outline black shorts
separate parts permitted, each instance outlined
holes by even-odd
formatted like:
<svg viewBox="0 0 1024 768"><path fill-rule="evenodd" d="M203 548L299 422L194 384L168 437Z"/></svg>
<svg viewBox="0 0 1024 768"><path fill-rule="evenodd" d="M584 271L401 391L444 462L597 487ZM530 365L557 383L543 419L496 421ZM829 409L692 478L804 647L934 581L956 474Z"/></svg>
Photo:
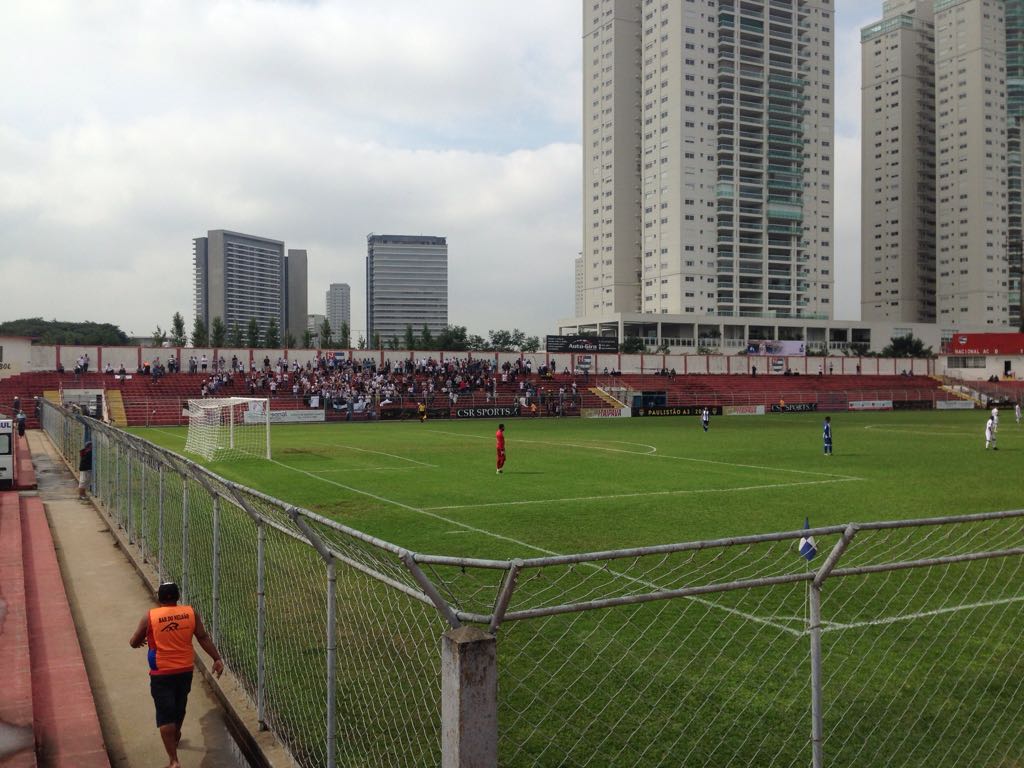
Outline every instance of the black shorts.
<svg viewBox="0 0 1024 768"><path fill-rule="evenodd" d="M150 682L151 694L155 704L157 727L169 724L181 725L185 716L188 696L190 692L193 678L193 671L164 675L150 675Z"/></svg>

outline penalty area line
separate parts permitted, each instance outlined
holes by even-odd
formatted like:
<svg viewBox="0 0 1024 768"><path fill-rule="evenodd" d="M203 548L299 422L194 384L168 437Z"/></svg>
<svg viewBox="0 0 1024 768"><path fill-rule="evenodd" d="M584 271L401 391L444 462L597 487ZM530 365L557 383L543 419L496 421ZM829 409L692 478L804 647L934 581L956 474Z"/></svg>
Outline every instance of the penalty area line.
<svg viewBox="0 0 1024 768"><path fill-rule="evenodd" d="M822 632L841 631L851 629L888 625L904 621L910 621L942 615L977 609L1024 602L1024 596L1013 597L949 607L860 622L846 623L833 622L822 628Z"/></svg>
<svg viewBox="0 0 1024 768"><path fill-rule="evenodd" d="M419 508L338 482L286 464L271 458L271 462L314 479L379 501L414 513L423 515L475 533L501 540L549 556L558 556L565 554L527 543L517 539L451 519L423 508ZM721 610L749 621L771 627L795 637L800 637L803 633L779 623L695 596L688 596L687 599L710 608ZM603 571L656 591L663 591L664 587L604 567L595 563L582 563L592 569Z"/></svg>

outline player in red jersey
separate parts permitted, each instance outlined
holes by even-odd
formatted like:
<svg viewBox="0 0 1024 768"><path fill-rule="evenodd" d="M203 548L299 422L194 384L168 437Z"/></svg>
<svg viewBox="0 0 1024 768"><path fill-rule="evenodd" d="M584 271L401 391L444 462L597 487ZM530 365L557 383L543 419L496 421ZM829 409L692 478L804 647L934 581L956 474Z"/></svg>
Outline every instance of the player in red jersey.
<svg viewBox="0 0 1024 768"><path fill-rule="evenodd" d="M505 447L505 441L504 432L505 428L504 424L499 424L498 428L495 434L496 440L497 462L496 474L502 474L506 458Z"/></svg>

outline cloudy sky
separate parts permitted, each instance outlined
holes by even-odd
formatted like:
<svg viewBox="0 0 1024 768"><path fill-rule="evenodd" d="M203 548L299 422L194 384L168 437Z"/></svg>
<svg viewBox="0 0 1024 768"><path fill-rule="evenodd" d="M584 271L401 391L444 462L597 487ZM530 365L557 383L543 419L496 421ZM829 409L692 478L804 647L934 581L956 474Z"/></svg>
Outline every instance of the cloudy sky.
<svg viewBox="0 0 1024 768"><path fill-rule="evenodd" d="M445 235L449 243L449 320L485 337L488 330L518 328L541 337L572 312L573 260L581 245L581 4L579 0L389 0L385 2L270 0L6 0L0 4L0 144L1 320L32 316L116 323L132 335L147 335L179 310L190 322L193 313L191 239L219 227L268 236L309 251L309 311L322 312L327 284L346 281L352 288L354 333L365 327L365 239L368 232ZM837 316L854 319L859 314L859 27L880 17L880 0L837 0L837 254L843 279L837 281Z"/></svg>

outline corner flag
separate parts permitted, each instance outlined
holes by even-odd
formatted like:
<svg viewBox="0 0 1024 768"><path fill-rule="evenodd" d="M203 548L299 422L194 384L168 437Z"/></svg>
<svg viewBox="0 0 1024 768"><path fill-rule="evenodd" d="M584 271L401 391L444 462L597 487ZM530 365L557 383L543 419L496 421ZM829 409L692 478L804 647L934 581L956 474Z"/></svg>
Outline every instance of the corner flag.
<svg viewBox="0 0 1024 768"><path fill-rule="evenodd" d="M817 553L816 545L813 536L809 537L805 536L800 539L798 547L799 554L807 560L811 561ZM805 517L804 530L810 529L809 523L809 519Z"/></svg>

